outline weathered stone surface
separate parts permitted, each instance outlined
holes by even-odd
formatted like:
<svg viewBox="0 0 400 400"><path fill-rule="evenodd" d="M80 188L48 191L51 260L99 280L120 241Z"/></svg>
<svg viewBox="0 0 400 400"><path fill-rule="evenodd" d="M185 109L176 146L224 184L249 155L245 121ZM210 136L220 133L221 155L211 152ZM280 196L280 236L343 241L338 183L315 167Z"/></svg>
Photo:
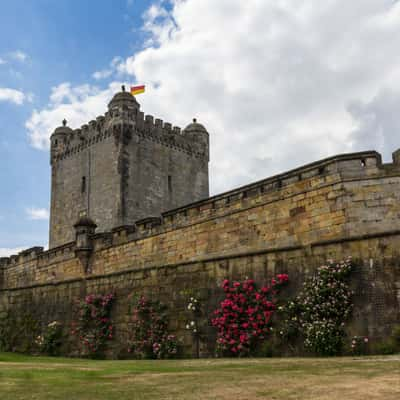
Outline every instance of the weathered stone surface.
<svg viewBox="0 0 400 400"><path fill-rule="evenodd" d="M349 332L378 340L386 337L400 318L400 166L396 152L394 164L382 164L380 155L374 151L335 156L219 195L208 198L208 136L196 122L181 135L160 121L139 112L139 104L119 93L110 104L110 110L105 116L74 132L65 127L58 128L52 138L52 184L51 250L47 251L37 248L29 249L15 256L0 259L0 314L11 309L30 309L42 323L59 318L69 327L74 299L89 293L116 292L117 302L113 317L117 326L116 342L112 350L113 355L123 354L127 327L128 297L129 293L141 293L158 298L167 303L172 311L171 327L190 345L190 338L184 329L186 304L189 292L200 296L209 314L215 308L221 295L220 284L223 279L252 277L261 285L277 273L289 273L291 283L286 295L293 295L307 275L328 259L340 260L352 255L356 269L353 281L356 306ZM99 226L98 233L75 241L73 226L82 210ZM207 328L202 354L210 354L213 349L214 330ZM87 191L80 192L83 174ZM79 256L84 243L85 257ZM169 184L175 185L171 194Z"/></svg>

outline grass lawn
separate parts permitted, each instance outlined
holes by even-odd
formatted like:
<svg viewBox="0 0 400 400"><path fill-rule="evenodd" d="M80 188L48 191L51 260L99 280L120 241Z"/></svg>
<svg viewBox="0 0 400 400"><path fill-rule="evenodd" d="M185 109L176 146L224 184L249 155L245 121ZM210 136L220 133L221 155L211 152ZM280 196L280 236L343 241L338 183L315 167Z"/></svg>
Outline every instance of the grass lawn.
<svg viewBox="0 0 400 400"><path fill-rule="evenodd" d="M162 361L101 361L59 358L33 357L4 353L0 353L0 399L51 399L86 400L105 399L131 400L152 399L219 399L240 400L255 399L298 400L325 399L343 400L400 399L400 356L344 358L230 359L217 359Z"/></svg>

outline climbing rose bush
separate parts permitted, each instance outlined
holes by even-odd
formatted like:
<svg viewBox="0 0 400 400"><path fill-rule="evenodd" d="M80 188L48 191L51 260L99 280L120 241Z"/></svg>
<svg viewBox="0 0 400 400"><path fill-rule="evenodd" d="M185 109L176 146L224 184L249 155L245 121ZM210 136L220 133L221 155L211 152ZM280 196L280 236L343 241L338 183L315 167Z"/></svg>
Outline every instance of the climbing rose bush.
<svg viewBox="0 0 400 400"><path fill-rule="evenodd" d="M353 336L351 340L351 353L356 356L368 354L369 337L365 336Z"/></svg>
<svg viewBox="0 0 400 400"><path fill-rule="evenodd" d="M159 301L152 301L142 296L138 298L134 298L131 313L131 328L128 351L131 354L136 358L149 358L153 359L174 358L178 353L179 344L176 336L169 333L168 328L169 320L166 306Z"/></svg>
<svg viewBox="0 0 400 400"><path fill-rule="evenodd" d="M242 282L235 281L231 282L227 279L223 281L222 286L225 293L225 298L220 304L219 308L214 311L214 317L211 322L213 326L217 329L217 353L226 356L244 356L250 354L257 346L262 341L266 338L271 329L271 319L276 307L276 295L280 287L288 282L288 274L279 274L271 282L271 286L264 286L258 289L254 280L248 278Z"/></svg>
<svg viewBox="0 0 400 400"><path fill-rule="evenodd" d="M200 356L200 342L204 340L205 336L204 335L205 329L208 324L208 319L204 316L203 305L199 298L192 296L189 300L186 309L187 309L186 314L188 318L185 325L186 330L191 334L192 338L192 342L195 346L195 354L198 359Z"/></svg>
<svg viewBox="0 0 400 400"><path fill-rule="evenodd" d="M190 317L187 321L185 325L186 329L192 333L192 335L196 336L200 334L200 329L199 325L201 314L201 310L200 301L195 297L190 297L190 299L186 308L187 308L188 313L190 313Z"/></svg>
<svg viewBox="0 0 400 400"><path fill-rule="evenodd" d="M52 321L46 325L41 334L37 336L35 341L37 346L40 353L42 353L53 356L58 355L63 339L62 330L62 326L60 322L56 321Z"/></svg>
<svg viewBox="0 0 400 400"><path fill-rule="evenodd" d="M109 294L105 295L89 294L84 300L77 303L77 321L73 321L71 333L76 336L80 345L80 350L81 354L93 357L101 356L106 347L107 342L113 339L114 328L110 316L113 303L115 299L115 294Z"/></svg>
<svg viewBox="0 0 400 400"><path fill-rule="evenodd" d="M284 327L280 332L283 337L292 338L303 337L305 347L317 354L324 355L337 355L341 352L345 335L344 326L352 310L352 298L353 292L349 289L348 279L352 269L351 259L338 263L329 260L327 265L320 266L313 277L306 280L302 290L296 298L280 309L285 316Z"/></svg>

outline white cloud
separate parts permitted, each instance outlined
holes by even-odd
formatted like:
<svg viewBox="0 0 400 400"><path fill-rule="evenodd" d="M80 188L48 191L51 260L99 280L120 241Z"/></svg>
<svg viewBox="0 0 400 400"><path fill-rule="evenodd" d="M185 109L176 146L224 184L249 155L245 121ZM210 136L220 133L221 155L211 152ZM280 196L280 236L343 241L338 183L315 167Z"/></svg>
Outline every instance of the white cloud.
<svg viewBox="0 0 400 400"><path fill-rule="evenodd" d="M30 140L32 145L39 149L47 149L49 146L49 137L56 127L60 126L64 118L66 118L69 126L76 128L101 114L105 112L108 103L114 93L120 89L120 84L115 82L111 84L104 90L100 90L97 86L84 85L73 87L69 82L65 82L53 88L50 97L50 101L47 107L41 110L34 110L31 116L25 125L28 130Z"/></svg>
<svg viewBox="0 0 400 400"><path fill-rule="evenodd" d="M113 72L113 71L109 69L104 69L106 70L102 70L94 72L92 76L93 76L94 79L99 80L107 78L111 76Z"/></svg>
<svg viewBox="0 0 400 400"><path fill-rule="evenodd" d="M116 72L118 72L118 68L121 63L124 60L120 57L114 57L110 63L109 68L97 71L92 74L92 77L97 80L105 79L108 78Z"/></svg>
<svg viewBox="0 0 400 400"><path fill-rule="evenodd" d="M6 61L2 58L0 56L0 65L6 64Z"/></svg>
<svg viewBox="0 0 400 400"><path fill-rule="evenodd" d="M400 53L397 46L400 33L400 3L389 0L327 0L323 2L290 0L171 0L172 8L164 8L165 1L153 4L145 14L143 30L149 35L144 49L114 65L121 74L126 74L133 81L147 85L146 94L138 98L144 111L183 126L196 116L209 129L211 141L211 186L214 193L340 152L377 148L383 150L386 158L400 143L396 136L400 128L396 102L400 97ZM44 148L51 130L66 116L74 127L105 111L105 105L118 85L112 84L104 90L65 84L54 88L48 108L35 111L27 125L34 146ZM371 112L379 121L373 123L369 120Z"/></svg>
<svg viewBox="0 0 400 400"><path fill-rule="evenodd" d="M28 60L28 58L29 58L27 54L20 50L17 50L10 53L9 54L10 58L14 59L15 60L20 62L24 62Z"/></svg>
<svg viewBox="0 0 400 400"><path fill-rule="evenodd" d="M120 71L133 75L138 81L151 85L147 95L143 99L143 108L182 124L191 116L197 116L209 129L211 136L211 174L213 193L336 153L378 147L378 135L357 142L353 137L359 122L348 106L358 101L368 102L386 88L400 88L400 54L397 50L400 33L400 4L391 1L363 0L349 2L341 0L323 2L286 0L276 1L257 0L245 2L237 0L190 0L173 2L172 12L165 16L166 10L160 11L160 6L154 6L146 15L145 27L151 35L151 45L120 64ZM400 117L391 137L400 129ZM389 118L381 112L380 117Z"/></svg>
<svg viewBox="0 0 400 400"><path fill-rule="evenodd" d="M39 208L31 207L32 208L28 208L25 210L27 215L29 219L34 220L45 220L49 219L49 212L47 209L43 208Z"/></svg>
<svg viewBox="0 0 400 400"><path fill-rule="evenodd" d="M385 89L379 92L374 98L369 101L355 101L348 106L348 110L357 124L351 136L353 147L357 148L361 147L365 143L374 143L374 148L383 154L388 155L400 146L400 142L398 134L399 130L400 87L395 87L391 89Z"/></svg>
<svg viewBox="0 0 400 400"><path fill-rule="evenodd" d="M17 247L15 248L0 248L0 257L8 257L12 255L16 255L17 254L23 250L25 249L21 247Z"/></svg>
<svg viewBox="0 0 400 400"><path fill-rule="evenodd" d="M11 102L18 105L22 105L25 101L31 101L32 97L31 96L33 95L29 94L29 95L22 92L21 91L9 88L1 88L0 86L0 101L6 101Z"/></svg>

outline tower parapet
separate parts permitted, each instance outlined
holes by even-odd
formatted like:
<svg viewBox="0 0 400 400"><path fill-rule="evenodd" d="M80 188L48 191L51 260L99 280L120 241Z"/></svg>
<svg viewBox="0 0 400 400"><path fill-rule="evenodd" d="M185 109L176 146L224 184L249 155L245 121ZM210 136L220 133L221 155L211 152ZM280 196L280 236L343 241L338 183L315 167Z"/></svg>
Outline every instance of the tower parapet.
<svg viewBox="0 0 400 400"><path fill-rule="evenodd" d="M61 126L55 129L54 133L50 136L51 150L51 161L57 157L65 152L68 147L71 136L73 132L71 128L68 127L66 119L64 119Z"/></svg>
<svg viewBox="0 0 400 400"><path fill-rule="evenodd" d="M57 128L51 136L51 162L56 162L71 156L103 140L112 135L114 127L124 126L126 129L135 131L144 138L158 142L176 150L185 152L195 157L209 161L209 135L205 127L195 119L183 130L179 127L150 115L145 115L140 109L140 105L129 92L120 92L115 95L108 105L109 111L104 114L74 130L67 126L67 121L63 120L63 125Z"/></svg>
<svg viewBox="0 0 400 400"><path fill-rule="evenodd" d="M108 107L111 118L118 118L126 120L134 120L140 108L140 104L137 102L136 98L129 93L125 91L125 87L122 85L122 91L116 94L110 102L109 101Z"/></svg>
<svg viewBox="0 0 400 400"><path fill-rule="evenodd" d="M205 154L209 161L209 134L205 127L202 124L198 123L196 118L194 118L192 123L185 128L183 132L184 137L189 139L193 144L198 152Z"/></svg>

